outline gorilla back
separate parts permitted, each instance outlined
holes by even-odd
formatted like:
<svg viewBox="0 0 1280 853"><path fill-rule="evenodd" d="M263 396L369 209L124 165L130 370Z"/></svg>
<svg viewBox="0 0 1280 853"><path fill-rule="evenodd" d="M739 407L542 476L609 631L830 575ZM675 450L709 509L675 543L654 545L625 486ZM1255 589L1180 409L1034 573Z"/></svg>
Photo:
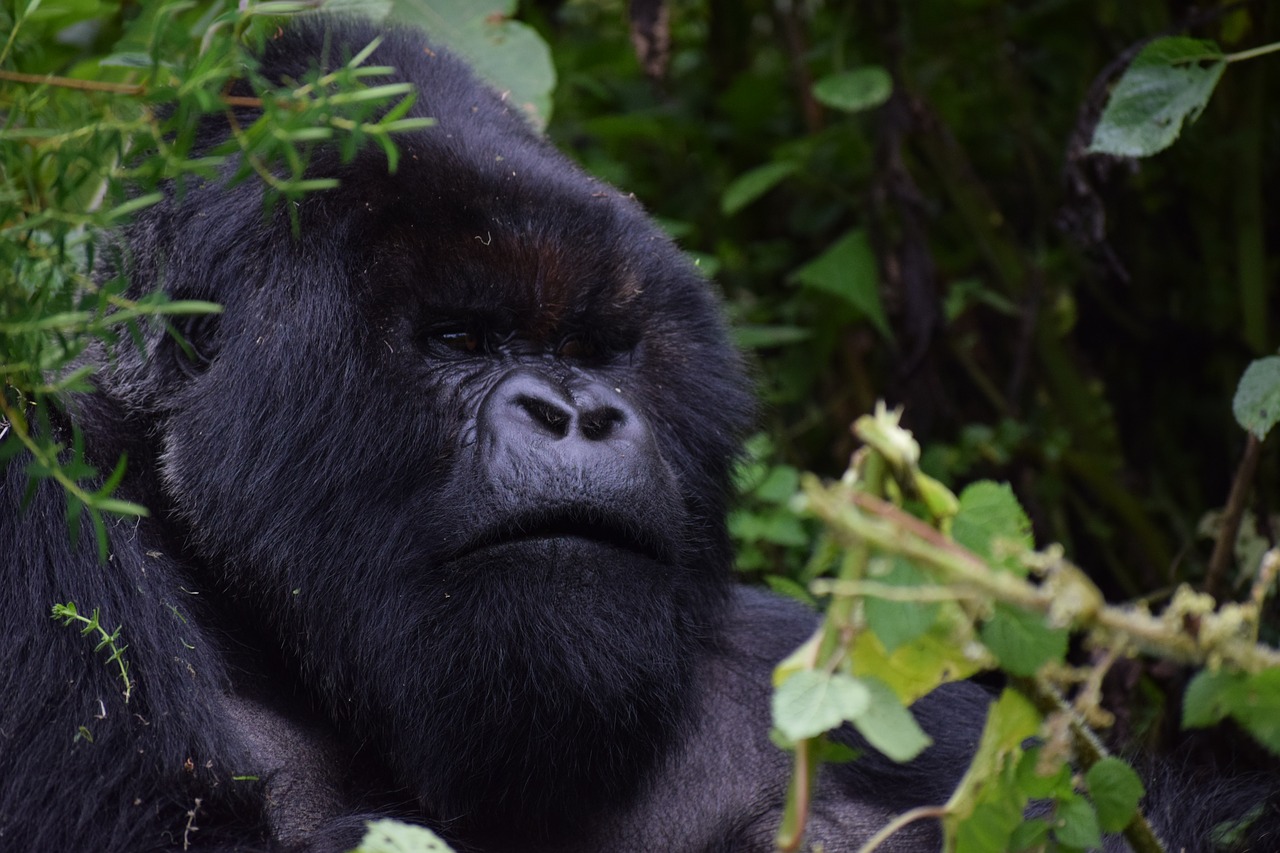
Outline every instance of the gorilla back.
<svg viewBox="0 0 1280 853"><path fill-rule="evenodd" d="M399 172L370 150L348 163L321 149L310 169L342 184L299 201L297 237L282 207L265 216L258 184L188 186L142 214L122 235L123 263L135 295L157 289L224 305L217 322L187 325L188 350L162 331L95 353L98 393L70 401L66 418L82 429L90 459L107 470L123 452L130 462L121 494L152 509L150 518L114 524L109 562L68 544L60 492L42 483L24 512L21 465L4 472L2 613L9 633L0 655L0 847L50 850L345 849L358 840L362 818L387 813L428 823L467 849L644 850L769 849L787 780L787 757L769 743L769 669L813 628L807 611L731 585L724 515L730 465L753 408L747 382L707 283L629 197L580 173L458 62L405 33L389 33L372 58L418 86L416 111L436 125L399 138ZM945 799L981 727L982 691L961 684L916 706L937 745L901 768L872 754L824 776L809 833L829 850L849 849L897 810ZM346 22L327 35L318 24L296 25L268 46L263 69L272 79L299 79L315 63L341 63L374 39L375 31ZM50 604L69 600L121 630L135 685L129 700L92 642L48 618ZM932 837L918 826L884 849L918 849Z"/></svg>

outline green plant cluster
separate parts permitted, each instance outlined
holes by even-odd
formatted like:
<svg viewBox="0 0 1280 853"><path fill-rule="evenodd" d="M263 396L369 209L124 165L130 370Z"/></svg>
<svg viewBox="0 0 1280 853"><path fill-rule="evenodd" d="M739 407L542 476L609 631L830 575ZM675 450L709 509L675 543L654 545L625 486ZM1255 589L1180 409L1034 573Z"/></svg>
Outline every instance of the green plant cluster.
<svg viewBox="0 0 1280 853"><path fill-rule="evenodd" d="M773 719L782 742L795 751L796 780L810 778L829 749L823 733L849 722L879 751L900 761L912 758L930 743L905 707L944 682L999 668L1010 683L991 709L981 743L968 773L947 804L915 810L894 821L864 849L870 850L911 819L941 819L950 851L1096 849L1104 832L1124 832L1136 851L1164 849L1135 809L1144 789L1134 771L1109 754L1096 732L1114 719L1101 702L1101 682L1115 662L1141 654L1202 667L1185 695L1183 724L1204 727L1230 716L1268 748L1280 754L1274 711L1280 704L1280 650L1258 642L1262 603L1280 568L1280 550L1269 551L1248 602L1221 604L1187 586L1180 587L1163 610L1156 614L1145 604L1109 605L1097 585L1053 547L1036 552L1025 512L1007 486L979 480L957 496L919 469L920 447L899 424L900 413L881 408L855 422L854 433L865 443L842 480L827 484L807 475L797 508L822 519L829 538L818 547L812 589L829 600L824 623L811 640L778 667ZM793 783L790 809L780 836L780 849L800 849L810 785ZM1073 665L1067 639L1074 634L1088 653L1089 665ZM1049 811L1027 817L1033 799Z"/></svg>
<svg viewBox="0 0 1280 853"><path fill-rule="evenodd" d="M404 117L414 98L406 83L377 84L389 69L366 65L370 49L342 61L337 70L278 86L255 76L251 49L277 26L278 16L308 9L308 4L280 2L257 4L162 2L144 4L85 2L45 5L39 0L24 0L0 15L0 113L0 265L6 275L0 295L0 462L26 452L31 489L42 479L55 479L68 493L67 518L75 537L83 516L90 518L103 559L107 548L102 514L145 515L146 508L111 497L124 472L124 459L105 477L85 458L78 435L55 429L53 411L66 395L91 391L91 368L78 360L92 342L112 344L144 322L160 322L177 315L219 311L212 303L168 300L162 292L130 297L123 276L103 277L100 270L124 267L121 259L103 256L102 235L161 198L161 182L179 178L212 179L235 162L234 181L253 175L265 183L267 206L334 183L305 175L309 151L315 144L335 140L347 158L368 140L381 145L393 169L397 155L390 134L427 123L425 119ZM221 117L233 130L232 141L220 147L197 148L198 127L209 116ZM233 81L248 81L248 89L233 89Z"/></svg>

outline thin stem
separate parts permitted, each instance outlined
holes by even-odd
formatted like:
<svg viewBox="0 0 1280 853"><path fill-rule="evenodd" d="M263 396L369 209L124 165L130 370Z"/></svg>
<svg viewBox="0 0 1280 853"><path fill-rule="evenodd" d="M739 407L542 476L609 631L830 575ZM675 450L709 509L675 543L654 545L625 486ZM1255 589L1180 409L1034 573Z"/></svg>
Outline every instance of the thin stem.
<svg viewBox="0 0 1280 853"><path fill-rule="evenodd" d="M127 96L141 96L147 93L147 86L143 84L116 83L67 77L55 75L40 75L0 69L0 80L33 85L48 85L71 90L98 92ZM228 95L218 96L225 106L259 108L264 104L260 98Z"/></svg>
<svg viewBox="0 0 1280 853"><path fill-rule="evenodd" d="M1228 63L1247 60L1272 53L1280 52L1280 42L1274 42L1269 44L1234 53L1228 54L1223 59Z"/></svg>
<svg viewBox="0 0 1280 853"><path fill-rule="evenodd" d="M863 845L858 849L857 853L871 853L892 836L907 825L918 820L930 818L936 818L940 819L946 815L946 809L942 806L921 806L908 811L896 817L878 831Z"/></svg>
<svg viewBox="0 0 1280 853"><path fill-rule="evenodd" d="M1234 555L1237 538L1261 454L1261 443L1254 433L1248 432L1246 446L1231 486L1226 506L1220 518L1218 535L1210 558L1204 586L1206 592L1216 597L1221 597L1227 573Z"/></svg>

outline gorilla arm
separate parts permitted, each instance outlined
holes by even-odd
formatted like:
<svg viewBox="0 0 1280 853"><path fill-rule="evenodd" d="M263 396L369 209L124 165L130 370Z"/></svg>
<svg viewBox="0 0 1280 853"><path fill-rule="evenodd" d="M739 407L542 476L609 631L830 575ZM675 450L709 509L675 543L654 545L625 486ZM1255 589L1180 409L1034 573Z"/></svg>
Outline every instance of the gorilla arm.
<svg viewBox="0 0 1280 853"><path fill-rule="evenodd" d="M772 667L807 639L818 624L816 615L805 607L755 588L737 588L721 646L701 664L697 679L703 690L696 726L670 761L661 769L641 800L609 821L577 851L694 849L772 852L791 772L791 756L769 741ZM836 737L861 752L851 763L823 767L806 825L805 845L836 852L855 850L893 817L914 806L944 804L966 768L981 731L989 699L984 690L967 682L944 685L911 708L935 743L909 764L898 764L875 752L846 727ZM877 849L891 853L939 849L940 836L935 822L910 824Z"/></svg>

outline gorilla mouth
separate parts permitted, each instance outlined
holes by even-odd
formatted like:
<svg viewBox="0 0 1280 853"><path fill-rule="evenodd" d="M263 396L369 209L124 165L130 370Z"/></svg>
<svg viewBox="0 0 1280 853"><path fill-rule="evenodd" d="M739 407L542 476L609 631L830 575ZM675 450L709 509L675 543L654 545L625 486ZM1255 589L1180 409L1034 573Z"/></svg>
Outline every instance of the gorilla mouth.
<svg viewBox="0 0 1280 853"><path fill-rule="evenodd" d="M672 562L674 558L673 549L663 538L618 516L597 510L572 509L564 511L526 515L505 520L488 528L449 555L449 560L456 560L492 548L553 540L573 540L594 543L629 552L660 562Z"/></svg>

